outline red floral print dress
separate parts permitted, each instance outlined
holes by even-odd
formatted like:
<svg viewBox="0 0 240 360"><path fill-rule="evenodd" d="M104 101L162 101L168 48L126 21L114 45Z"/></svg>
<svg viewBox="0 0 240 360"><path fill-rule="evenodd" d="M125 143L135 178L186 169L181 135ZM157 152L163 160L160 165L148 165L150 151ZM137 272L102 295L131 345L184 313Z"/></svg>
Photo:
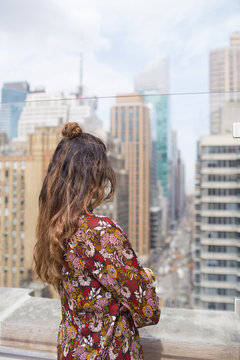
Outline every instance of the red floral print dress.
<svg viewBox="0 0 240 360"><path fill-rule="evenodd" d="M65 240L66 244L65 262L62 271L65 280L61 283L61 289L60 293L61 299L62 318L59 328L57 340L57 359L77 360L120 359L125 360L136 359L143 360L143 353L139 338L138 328L158 323L160 315L159 300L143 269L139 264L135 253L125 233L115 222L104 216L84 214L80 218L77 231L71 238Z"/></svg>

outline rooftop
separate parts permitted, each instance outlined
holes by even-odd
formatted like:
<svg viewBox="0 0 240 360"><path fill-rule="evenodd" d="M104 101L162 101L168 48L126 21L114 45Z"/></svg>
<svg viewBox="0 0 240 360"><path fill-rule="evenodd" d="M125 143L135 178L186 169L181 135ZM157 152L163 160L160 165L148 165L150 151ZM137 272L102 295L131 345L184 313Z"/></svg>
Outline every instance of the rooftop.
<svg viewBox="0 0 240 360"><path fill-rule="evenodd" d="M240 311L239 300L235 300L239 309L235 312L165 308L162 308L161 318L158 324L140 329L141 336L144 349L145 360L170 359L192 359L201 360L223 359L240 360ZM0 314L1 332L0 359L56 359L56 344L58 327L61 320L61 309L60 300L46 298L34 297L34 289L10 288L0 288Z"/></svg>

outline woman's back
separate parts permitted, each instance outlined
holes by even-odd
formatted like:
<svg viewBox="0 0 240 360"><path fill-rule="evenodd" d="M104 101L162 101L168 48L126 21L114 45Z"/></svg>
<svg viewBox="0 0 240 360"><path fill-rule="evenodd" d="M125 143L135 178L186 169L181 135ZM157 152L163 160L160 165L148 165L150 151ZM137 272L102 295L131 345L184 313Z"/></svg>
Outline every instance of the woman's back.
<svg viewBox="0 0 240 360"><path fill-rule="evenodd" d="M104 216L85 214L79 220L77 232L66 241L66 252L64 256L65 261L62 273L64 277L61 287L62 320L58 331L58 359L142 359L143 355L137 328L158 323L160 311L155 289L151 286L145 271L138 263L137 258L124 232L115 222Z"/></svg>
<svg viewBox="0 0 240 360"><path fill-rule="evenodd" d="M116 185L116 176L107 155L106 145L97 137L91 134L83 132L77 123L65 123L62 129L63 137L58 144L48 167L47 171L39 197L39 213L36 231L37 240L34 249L34 274L44 282L52 284L61 296L62 312L62 318L58 333L58 342L57 349L58 359L76 360L103 359L142 359L142 351L137 328L158 323L160 311L155 289L151 286L152 278L149 270L145 272L143 268L139 266L136 256L126 236L120 227L111 220L105 217L94 215L92 211L105 201L112 201Z"/></svg>

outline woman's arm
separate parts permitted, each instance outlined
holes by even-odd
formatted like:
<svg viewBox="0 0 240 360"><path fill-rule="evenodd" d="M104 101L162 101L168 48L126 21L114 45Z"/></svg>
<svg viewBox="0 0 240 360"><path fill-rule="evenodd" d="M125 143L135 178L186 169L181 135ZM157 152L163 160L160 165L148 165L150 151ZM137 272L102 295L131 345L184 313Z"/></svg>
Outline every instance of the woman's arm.
<svg viewBox="0 0 240 360"><path fill-rule="evenodd" d="M88 233L88 240L81 242L76 248L78 256L81 256L87 268L108 291L113 293L114 297L130 311L136 327L140 328L144 326L155 324L159 321L160 314L159 301L155 289L152 285L143 267L139 265L136 254L132 248L130 243L123 231L117 226L111 225L100 230L92 229ZM81 234L77 237L81 240Z"/></svg>

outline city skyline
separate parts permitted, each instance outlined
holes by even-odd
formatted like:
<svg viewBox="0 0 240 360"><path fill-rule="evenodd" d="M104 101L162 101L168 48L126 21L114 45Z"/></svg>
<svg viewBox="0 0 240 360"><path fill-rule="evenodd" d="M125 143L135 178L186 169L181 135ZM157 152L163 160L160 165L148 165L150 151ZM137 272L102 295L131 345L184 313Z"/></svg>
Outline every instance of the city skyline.
<svg viewBox="0 0 240 360"><path fill-rule="evenodd" d="M81 50L84 54L84 68L83 81L91 93L100 96L114 95L118 93L132 93L135 75L159 59L166 56L170 58L170 93L180 93L205 92L209 91L208 78L208 63L210 50L228 45L231 33L239 31L240 15L240 4L235 1L202 1L197 3L185 0L178 3L171 1L158 1L152 0L148 3L132 1L130 5L126 1L113 5L110 1L96 2L70 1L70 5L60 1L43 1L37 5L25 0L20 3L12 0L5 4L0 4L1 21L0 36L0 83L27 80L33 88L41 84L45 85L48 92L59 91L74 92L79 84L79 54ZM209 122L209 102L208 95L172 95L170 101L170 112L172 129L178 132L179 145L185 162L188 166L186 170L187 188L193 190L194 168L197 137L208 134ZM103 121L105 129L109 130L110 126L109 110L114 100L99 100L99 115Z"/></svg>

